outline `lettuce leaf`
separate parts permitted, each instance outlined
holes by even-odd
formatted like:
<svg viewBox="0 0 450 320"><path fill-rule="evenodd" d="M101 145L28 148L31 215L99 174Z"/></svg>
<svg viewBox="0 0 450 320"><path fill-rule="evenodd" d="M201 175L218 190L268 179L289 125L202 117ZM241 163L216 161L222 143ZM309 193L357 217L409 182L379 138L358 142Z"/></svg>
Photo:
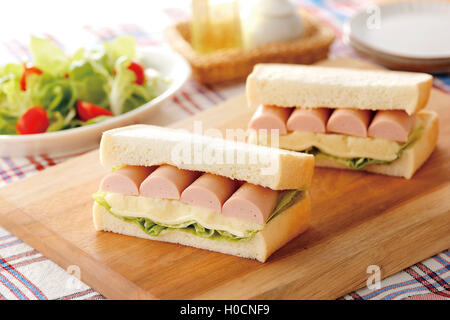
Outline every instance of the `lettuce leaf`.
<svg viewBox="0 0 450 320"><path fill-rule="evenodd" d="M0 68L0 134L16 134L16 123L21 114L26 111L30 107L37 103L36 94L38 90L40 77L37 75L31 75L27 77L27 91L22 90L19 82L24 69L23 65L15 64L9 64Z"/></svg>
<svg viewBox="0 0 450 320"><path fill-rule="evenodd" d="M35 37L31 37L30 44L30 48L33 58L33 64L44 72L56 76L64 76L68 69L70 63L70 59L66 55L63 50L53 43L52 41Z"/></svg>
<svg viewBox="0 0 450 320"><path fill-rule="evenodd" d="M114 61L123 56L129 59L134 59L136 55L136 41L134 37L128 36L122 36L114 39L108 42L104 42L104 48L106 53L112 61Z"/></svg>
<svg viewBox="0 0 450 320"><path fill-rule="evenodd" d="M373 164L389 164L395 161L401 157L402 153L418 139L423 129L424 128L420 127L413 130L408 137L408 141L403 144L400 148L395 159L388 161L362 157L351 158L347 158L337 157L324 152L317 148L313 147L307 150L302 151L307 153L312 154L317 157L328 159L341 163L352 169L358 170L362 169L368 165Z"/></svg>
<svg viewBox="0 0 450 320"><path fill-rule="evenodd" d="M116 60L114 68L116 73L111 83L111 89L109 97L109 102L111 110L115 115L121 114L133 110L158 96L164 91L165 87L162 83L164 82L160 74L154 69L152 73L146 72L146 76L153 74L152 78L146 77L146 81L141 85L135 84L136 76L131 70L127 69L131 62L132 61L124 56L121 56Z"/></svg>
<svg viewBox="0 0 450 320"><path fill-rule="evenodd" d="M175 229L180 231L189 232L200 237L220 240L237 241L244 241L252 239L253 237L258 231L254 230L247 230L247 237L240 237L226 231L206 228L195 221L188 221L181 224L173 225L168 225L155 222L147 218L139 217L126 217L113 213L110 206L105 199L107 193L103 191L98 191L93 195L93 199L100 205L106 209L113 216L126 222L137 224L143 231L150 235L155 236L159 235L164 230L170 231ZM273 212L268 219L267 223L274 217L286 209L294 203L299 195L304 193L300 190L288 190L281 193L278 199L277 204Z"/></svg>
<svg viewBox="0 0 450 320"><path fill-rule="evenodd" d="M280 213L285 210L297 200L297 197L304 193L300 190L288 190L281 192L278 197L277 203L273 211L266 222L268 222L271 220Z"/></svg>
<svg viewBox="0 0 450 320"><path fill-rule="evenodd" d="M109 101L110 81L111 76L107 70L94 61L86 60L76 61L71 64L68 74L74 87L77 100L86 101L104 108L109 106Z"/></svg>

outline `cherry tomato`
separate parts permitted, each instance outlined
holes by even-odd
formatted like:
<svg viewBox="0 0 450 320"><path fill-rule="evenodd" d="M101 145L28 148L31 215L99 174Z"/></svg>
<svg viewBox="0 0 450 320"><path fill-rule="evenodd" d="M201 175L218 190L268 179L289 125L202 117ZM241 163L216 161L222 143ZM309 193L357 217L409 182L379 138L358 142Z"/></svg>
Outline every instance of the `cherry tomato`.
<svg viewBox="0 0 450 320"><path fill-rule="evenodd" d="M134 72L136 77L136 79L135 83L139 85L141 85L144 83L145 79L144 68L139 64L133 61L131 61L130 66L129 64L128 69Z"/></svg>
<svg viewBox="0 0 450 320"><path fill-rule="evenodd" d="M25 63L24 66L24 71L21 76L20 81L21 90L25 91L26 89L26 78L28 75L35 74L39 75L42 74L42 70L39 69L39 68L32 66L33 67L28 67Z"/></svg>
<svg viewBox="0 0 450 320"><path fill-rule="evenodd" d="M108 116L113 116L113 115L110 111L103 108L94 104L89 103L84 101L78 101L76 105L77 112L79 120L86 121L101 115Z"/></svg>
<svg viewBox="0 0 450 320"><path fill-rule="evenodd" d="M19 119L16 125L16 129L18 134L31 134L42 133L46 131L49 125L49 120L46 112L44 108L40 106L33 106L23 113Z"/></svg>

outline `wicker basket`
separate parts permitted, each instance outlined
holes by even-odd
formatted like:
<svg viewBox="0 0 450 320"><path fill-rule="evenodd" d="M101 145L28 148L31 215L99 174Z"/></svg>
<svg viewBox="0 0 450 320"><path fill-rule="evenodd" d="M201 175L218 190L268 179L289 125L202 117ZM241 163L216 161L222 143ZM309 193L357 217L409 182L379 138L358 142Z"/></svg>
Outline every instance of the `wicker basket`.
<svg viewBox="0 0 450 320"><path fill-rule="evenodd" d="M190 22L182 22L168 28L165 32L166 37L173 48L187 59L191 65L194 78L200 82L206 84L212 84L236 80L243 80L250 74L255 64L272 62L281 63L311 64L319 60L325 59L328 54L329 48L334 39L334 32L328 27L324 25L311 15L301 9L300 13L303 19L305 29L301 38L297 40L284 42L272 43L250 49L226 49L203 55L196 53L190 44Z"/></svg>

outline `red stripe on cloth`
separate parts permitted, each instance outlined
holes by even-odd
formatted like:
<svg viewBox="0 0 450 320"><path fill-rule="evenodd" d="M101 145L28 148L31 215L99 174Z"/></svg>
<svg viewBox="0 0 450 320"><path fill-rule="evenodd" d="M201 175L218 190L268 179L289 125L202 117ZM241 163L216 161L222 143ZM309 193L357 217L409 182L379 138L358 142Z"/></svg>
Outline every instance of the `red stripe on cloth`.
<svg viewBox="0 0 450 320"><path fill-rule="evenodd" d="M105 27L104 29L103 27L104 32L108 35L109 38L115 38L117 36L116 32L115 32L110 28Z"/></svg>
<svg viewBox="0 0 450 320"><path fill-rule="evenodd" d="M10 268L14 270L14 268L9 266L9 264L0 257L0 261L4 261L4 262L7 266L7 268L1 267L0 270L4 270L21 283L26 287L28 287L25 283L18 278L13 272L11 272ZM20 288L15 285L14 284L14 288L24 297L28 300L30 300L29 299L21 289L20 291ZM19 299L20 299L18 295L11 289L9 290ZM12 282L11 283L12 285Z"/></svg>
<svg viewBox="0 0 450 320"><path fill-rule="evenodd" d="M438 283L448 291L450 290L450 285L443 279L432 270L422 263L417 263L416 266Z"/></svg>
<svg viewBox="0 0 450 320"><path fill-rule="evenodd" d="M4 43L5 46L11 54L19 61L22 62L23 60L21 55L17 52L15 48L12 47L9 43L5 42Z"/></svg>
<svg viewBox="0 0 450 320"><path fill-rule="evenodd" d="M107 36L106 38L103 34L100 33L92 27L90 26L85 26L84 29L88 31L94 35L98 38L103 41L107 40Z"/></svg>
<svg viewBox="0 0 450 320"><path fill-rule="evenodd" d="M7 171L6 171L1 168L0 169L0 178L1 176L3 180L7 183L12 180L11 177L11 176L6 172L10 170L14 171L13 169L8 166L9 170L8 168Z"/></svg>
<svg viewBox="0 0 450 320"><path fill-rule="evenodd" d="M450 297L450 295L445 293L443 293L438 290L425 279L423 278L425 277L421 276L410 267L410 268L405 269L405 271L432 293L439 295L445 296L446 297Z"/></svg>
<svg viewBox="0 0 450 320"><path fill-rule="evenodd" d="M360 295L355 292L351 292L353 293L350 293L350 296L356 300L363 300L363 299Z"/></svg>
<svg viewBox="0 0 450 320"><path fill-rule="evenodd" d="M27 56L28 60L32 59L31 58L31 54L27 46L26 46L19 41L15 39L13 41L22 53L26 56Z"/></svg>
<svg viewBox="0 0 450 320"><path fill-rule="evenodd" d="M44 168L34 157L30 156L28 156L27 158L33 165L34 163L35 168L39 171L43 170Z"/></svg>
<svg viewBox="0 0 450 320"><path fill-rule="evenodd" d="M22 296L26 298L25 299L29 300L16 286L5 277L2 274L1 276L1 271L0 274L0 284L4 283L3 284L5 288L6 287L18 300L22 300L19 295L15 292L15 290L21 293ZM4 281L6 281L11 284L9 286L8 284L3 282ZM2 280L3 277L6 280Z"/></svg>
<svg viewBox="0 0 450 320"><path fill-rule="evenodd" d="M222 100L225 100L226 98L216 90L213 86L208 84L206 84L202 85L216 96Z"/></svg>
<svg viewBox="0 0 450 320"><path fill-rule="evenodd" d="M98 300L102 299L102 300L106 298L101 295L99 294L96 295L95 295L91 297L90 297L86 300Z"/></svg>
<svg viewBox="0 0 450 320"><path fill-rule="evenodd" d="M424 294L412 296L405 299L406 300L447 300L445 297L431 293L427 293L429 294Z"/></svg>
<svg viewBox="0 0 450 320"><path fill-rule="evenodd" d="M12 168L4 158L3 160L9 168L8 171L12 171L16 176L20 178L24 177L24 173L21 171L19 166L15 165L14 161L13 163L13 158L8 158L7 160L11 163L13 167ZM5 173L5 170L4 171Z"/></svg>
<svg viewBox="0 0 450 320"><path fill-rule="evenodd" d="M64 45L57 39L52 35L48 33L44 33L45 37L53 42L62 49L64 49Z"/></svg>
<svg viewBox="0 0 450 320"><path fill-rule="evenodd" d="M55 162L50 158L46 155L41 155L42 158L51 166L55 165Z"/></svg>
<svg viewBox="0 0 450 320"><path fill-rule="evenodd" d="M183 90L181 90L181 93L185 99L191 103L195 108L201 111L203 110L191 97L190 95Z"/></svg>
<svg viewBox="0 0 450 320"><path fill-rule="evenodd" d="M194 81L190 81L189 84L191 86L199 93L203 95L206 99L214 104L218 103L217 102L217 101L210 96L207 92L207 91L202 88L202 86L201 86Z"/></svg>
<svg viewBox="0 0 450 320"><path fill-rule="evenodd" d="M173 101L179 106L187 113L191 115L192 115L196 114L193 112L182 103L181 102L178 98L177 96L173 96Z"/></svg>
<svg viewBox="0 0 450 320"><path fill-rule="evenodd" d="M38 299L42 299L34 292L36 291L43 297L47 299L46 295L30 281L27 277L19 271L13 266L3 259L1 255L0 256L0 261L2 261L4 265L5 263L7 267L7 268L2 267L5 270L15 278L21 283L28 288L31 293ZM29 285L22 280L21 277L29 283ZM15 273L17 273L20 277L16 277ZM10 271L13 270L14 272Z"/></svg>
<svg viewBox="0 0 450 320"><path fill-rule="evenodd" d="M24 243L21 240L17 239L13 240L13 241L3 244L0 245L0 249L1 249L13 246L14 245Z"/></svg>
<svg viewBox="0 0 450 320"><path fill-rule="evenodd" d="M27 260L13 264L11 264L12 267L17 268L27 265L37 262L39 262L49 260L46 257L42 256L38 257L33 259Z"/></svg>
<svg viewBox="0 0 450 320"><path fill-rule="evenodd" d="M32 255L39 254L39 252L37 250L33 249L34 250L27 251L23 253L10 256L2 258L6 261L10 262L14 260L19 259L26 256L30 256Z"/></svg>
<svg viewBox="0 0 450 320"><path fill-rule="evenodd" d="M95 291L92 289L86 289L88 290L81 291L76 293L61 297L60 297L56 300L68 300L82 296L91 293Z"/></svg>

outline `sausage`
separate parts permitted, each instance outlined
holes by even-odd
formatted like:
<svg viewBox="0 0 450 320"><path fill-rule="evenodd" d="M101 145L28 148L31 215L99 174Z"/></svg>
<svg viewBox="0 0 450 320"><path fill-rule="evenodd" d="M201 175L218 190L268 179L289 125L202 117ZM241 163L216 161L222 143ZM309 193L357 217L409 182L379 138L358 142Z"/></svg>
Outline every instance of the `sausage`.
<svg viewBox="0 0 450 320"><path fill-rule="evenodd" d="M413 127L415 118L414 116L409 116L406 112L398 110L386 111L383 110L376 113L369 127L368 132L368 136L376 138L380 138L402 142L406 142Z"/></svg>
<svg viewBox="0 0 450 320"><path fill-rule="evenodd" d="M252 117L249 123L249 128L254 130L267 129L265 130L278 129L280 134L287 134L286 122L293 108L286 108L269 105L260 105Z"/></svg>
<svg viewBox="0 0 450 320"><path fill-rule="evenodd" d="M265 222L273 211L276 205L278 197L278 191L272 190L271 189L249 183L244 183L224 204L222 210L222 214L228 216L252 221L261 224L265 223Z"/></svg>
<svg viewBox="0 0 450 320"><path fill-rule="evenodd" d="M367 110L347 109L335 109L331 115L328 121L327 126L327 131L332 132L350 135L354 136L367 137L367 131L368 127L371 117L371 111Z"/></svg>
<svg viewBox="0 0 450 320"><path fill-rule="evenodd" d="M326 126L332 110L328 108L322 108L308 109L296 108L291 114L287 122L287 131L304 131L322 133L326 133Z"/></svg>
<svg viewBox="0 0 450 320"><path fill-rule="evenodd" d="M155 166L150 167L140 166L125 166L115 171L110 173L103 178L100 184L100 190L114 193L118 193L130 195L139 195L139 188L141 184L157 167Z"/></svg>
<svg viewBox="0 0 450 320"><path fill-rule="evenodd" d="M183 190L199 177L200 173L196 171L182 170L170 165L161 165L143 181L140 187L140 196L165 199L174 199L179 200Z"/></svg>
<svg viewBox="0 0 450 320"><path fill-rule="evenodd" d="M239 186L239 182L228 178L208 173L206 173L201 176L193 183L182 192L181 197L182 202L193 205L207 208L219 213L221 212L223 203L228 199Z"/></svg>

